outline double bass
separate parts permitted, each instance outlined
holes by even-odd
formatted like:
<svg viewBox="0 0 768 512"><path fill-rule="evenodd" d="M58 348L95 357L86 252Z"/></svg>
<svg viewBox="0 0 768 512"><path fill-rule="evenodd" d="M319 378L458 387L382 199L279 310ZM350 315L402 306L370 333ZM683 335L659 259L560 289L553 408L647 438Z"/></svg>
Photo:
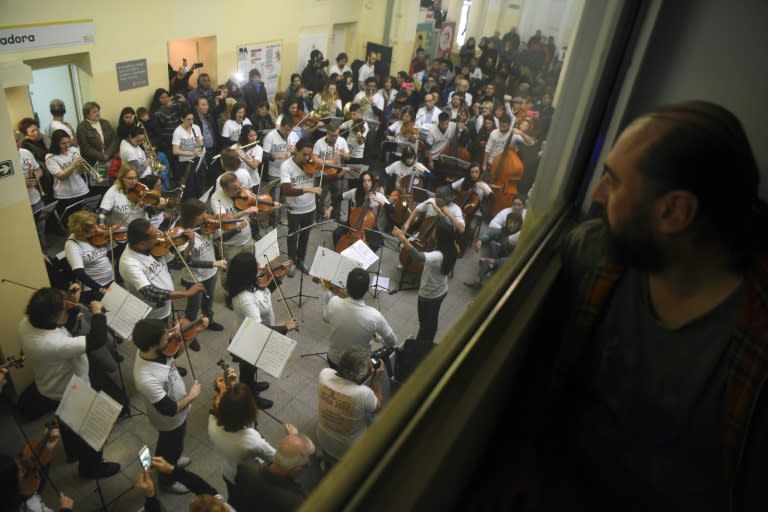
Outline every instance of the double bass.
<svg viewBox="0 0 768 512"><path fill-rule="evenodd" d="M495 215L503 209L510 206L514 197L518 194L518 190L517 186L524 174L524 166L516 150L511 144L513 137L512 128L510 128L510 133L503 151L495 157L491 165L488 181L494 193L491 209L491 215Z"/></svg>

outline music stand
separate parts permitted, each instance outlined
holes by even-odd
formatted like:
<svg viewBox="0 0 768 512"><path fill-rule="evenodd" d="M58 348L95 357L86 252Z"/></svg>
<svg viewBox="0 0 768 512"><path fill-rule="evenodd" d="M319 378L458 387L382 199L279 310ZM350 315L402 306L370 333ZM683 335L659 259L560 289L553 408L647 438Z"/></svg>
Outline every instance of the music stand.
<svg viewBox="0 0 768 512"><path fill-rule="evenodd" d="M378 293L379 289L388 291L390 290L379 285L379 280L381 273L381 269L383 257L383 250L387 240L388 239L392 240L397 244L397 239L392 236L377 230L369 229L366 228L366 232L379 236L383 240L379 248L379 259L376 270L375 274L376 278L375 283L373 286L374 290L373 294L374 298L378 298Z"/></svg>
<svg viewBox="0 0 768 512"><path fill-rule="evenodd" d="M39 209L33 213L34 218L36 223L42 221L46 220L48 216L52 214L55 211L59 201L57 200Z"/></svg>
<svg viewBox="0 0 768 512"><path fill-rule="evenodd" d="M300 309L302 306L302 302L303 298L312 299L318 299L318 296L306 295L303 294L303 279L305 274L304 267L307 264L305 260L300 267L301 274L300 281L299 293L292 296L285 297L285 300L293 300ZM332 220L324 220L326 221L316 222L309 226L297 230L292 233L289 233L277 238L286 238L292 236L298 236L302 231L311 229L317 226L336 221ZM298 303L294 300L298 296Z"/></svg>
<svg viewBox="0 0 768 512"><path fill-rule="evenodd" d="M445 155L440 155L439 157L442 162L446 165L452 167L461 169L463 172L469 168L470 162L454 157L449 156Z"/></svg>

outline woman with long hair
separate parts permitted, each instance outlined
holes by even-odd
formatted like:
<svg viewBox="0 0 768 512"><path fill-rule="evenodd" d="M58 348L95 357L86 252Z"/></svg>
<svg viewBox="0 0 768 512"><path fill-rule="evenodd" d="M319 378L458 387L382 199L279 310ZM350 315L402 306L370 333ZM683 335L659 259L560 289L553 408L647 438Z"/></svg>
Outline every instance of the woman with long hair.
<svg viewBox="0 0 768 512"><path fill-rule="evenodd" d="M125 140L128 136L128 129L132 126L136 125L137 118L135 110L131 106L126 106L121 110L118 122L117 131L118 136L121 140Z"/></svg>
<svg viewBox="0 0 768 512"><path fill-rule="evenodd" d="M70 234L64 245L66 258L75 276L84 286L82 296L83 303L88 304L93 300L100 300L113 280L113 271L109 256L110 251L109 240L104 245L96 246L91 243L91 237L97 233L97 215L92 212L84 210L72 213L67 220Z"/></svg>
<svg viewBox="0 0 768 512"><path fill-rule="evenodd" d="M358 186L347 191L342 194L342 199L351 201L349 209L351 215L354 208L362 206L368 201L368 207L375 213L377 221L381 208L389 209L393 207L388 199L380 192L376 190L376 181L370 171L366 170L360 174L358 181ZM376 252L382 243L381 236L370 233L366 233L366 241L372 251ZM344 226L349 226L349 221L339 223L343 225L334 230L332 234L334 246L347 230Z"/></svg>
<svg viewBox="0 0 768 512"><path fill-rule="evenodd" d="M340 116L342 111L342 104L338 94L336 82L328 80L324 85L320 94L315 95L313 99L313 107L316 111L321 108L329 110L331 116Z"/></svg>
<svg viewBox="0 0 768 512"><path fill-rule="evenodd" d="M80 154L79 150L71 145L71 139L65 130L56 130L52 135L50 152L46 156L45 160L47 168L54 178L53 193L58 202L57 209L61 215L66 207L87 197L89 192L89 186L83 165L84 161Z"/></svg>
<svg viewBox="0 0 768 512"><path fill-rule="evenodd" d="M173 132L172 141L172 154L178 158L179 165L177 167L178 174L176 176L185 190L184 197L192 196L197 197L203 192L198 189L194 171L197 161L201 157L204 147L204 143L200 127L194 124L194 114L191 112L185 112L182 117L180 123Z"/></svg>
<svg viewBox="0 0 768 512"><path fill-rule="evenodd" d="M248 124L243 126L237 144L233 144L231 148L238 152L241 161L240 168L244 170L250 175L252 187L255 192L260 182L259 168L263 159L263 150L260 144L254 144L258 139L258 133L252 125ZM241 150L241 148L249 144L253 144L249 147Z"/></svg>
<svg viewBox="0 0 768 512"><path fill-rule="evenodd" d="M435 233L437 244L436 250L428 252L421 252L414 248L403 231L397 228L393 229L393 233L410 253L413 258L424 263L419 289L417 306L419 323L419 330L416 339L422 341L434 341L438 326L439 310L448 290L448 276L453 270L458 254L455 243L456 233L452 224L442 217L435 226Z"/></svg>
<svg viewBox="0 0 768 512"><path fill-rule="evenodd" d="M247 317L261 323L282 334L298 329L298 322L293 318L284 324L276 325L272 301L271 292L268 286L261 286L259 279L259 268L255 257L252 252L238 254L229 262L226 289L226 305L235 312L235 330L239 327L243 320ZM269 387L268 382L256 382L257 368L240 360L239 365L240 374L239 381L248 386L257 394ZM272 406L273 402L257 395L256 400L261 409L266 409Z"/></svg>
<svg viewBox="0 0 768 512"><path fill-rule="evenodd" d="M222 140L229 144L237 143L238 140L243 127L252 124L246 115L246 107L244 103L238 102L233 107L230 114L230 118L226 121L222 127L221 134Z"/></svg>

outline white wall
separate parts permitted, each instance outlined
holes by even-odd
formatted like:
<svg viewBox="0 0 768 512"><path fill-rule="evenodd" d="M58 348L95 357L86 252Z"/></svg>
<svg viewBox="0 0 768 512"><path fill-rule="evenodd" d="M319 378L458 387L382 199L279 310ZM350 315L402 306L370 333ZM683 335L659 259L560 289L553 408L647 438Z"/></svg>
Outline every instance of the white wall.
<svg viewBox="0 0 768 512"><path fill-rule="evenodd" d="M768 89L768 69L765 65L765 53L768 48L768 4L762 0L741 0L737 2L724 2L720 0L678 0L663 4L654 35L631 99L626 119L630 119L661 104L693 99L701 99L718 103L731 110L740 118L748 135L762 174L761 197L768 198L768 108L766 93ZM727 191L727 170L723 171L723 188ZM703 147L702 151L717 150Z"/></svg>

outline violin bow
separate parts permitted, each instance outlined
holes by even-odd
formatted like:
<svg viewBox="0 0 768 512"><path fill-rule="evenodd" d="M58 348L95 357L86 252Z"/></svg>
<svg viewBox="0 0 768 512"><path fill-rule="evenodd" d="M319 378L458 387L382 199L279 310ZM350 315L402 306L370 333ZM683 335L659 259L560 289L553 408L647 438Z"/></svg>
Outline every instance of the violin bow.
<svg viewBox="0 0 768 512"><path fill-rule="evenodd" d="M221 256L222 259L225 259L224 253L223 242L223 236L224 230L222 220L222 209L220 201L219 203L218 214L220 235L219 237L219 241ZM222 270L226 273L226 268Z"/></svg>
<svg viewBox="0 0 768 512"><path fill-rule="evenodd" d="M266 267L272 279L275 283L280 296L283 303L291 320L295 320L295 319L284 295L282 291L280 283L278 281L275 277L273 272L271 268L271 264L268 260L266 263Z"/></svg>
<svg viewBox="0 0 768 512"><path fill-rule="evenodd" d="M184 347L184 350L186 354L190 369L193 380L197 380L194 369L189 352L190 352L189 348L186 346L186 342L181 331L181 327L179 325L178 334L181 339L181 343ZM175 312L172 311L175 323L175 324L179 322L181 316L177 316Z"/></svg>
<svg viewBox="0 0 768 512"><path fill-rule="evenodd" d="M200 284L200 282L190 268L178 247L174 243L169 231L164 231L165 235L174 249L177 255L188 272L196 284ZM210 297L205 290L203 292L206 298L210 300ZM190 243L191 241L186 242Z"/></svg>
<svg viewBox="0 0 768 512"><path fill-rule="evenodd" d="M114 265L115 261L114 252L114 247L113 238L112 225L107 229L109 229L110 248L111 258L111 273L113 283L116 279Z"/></svg>

